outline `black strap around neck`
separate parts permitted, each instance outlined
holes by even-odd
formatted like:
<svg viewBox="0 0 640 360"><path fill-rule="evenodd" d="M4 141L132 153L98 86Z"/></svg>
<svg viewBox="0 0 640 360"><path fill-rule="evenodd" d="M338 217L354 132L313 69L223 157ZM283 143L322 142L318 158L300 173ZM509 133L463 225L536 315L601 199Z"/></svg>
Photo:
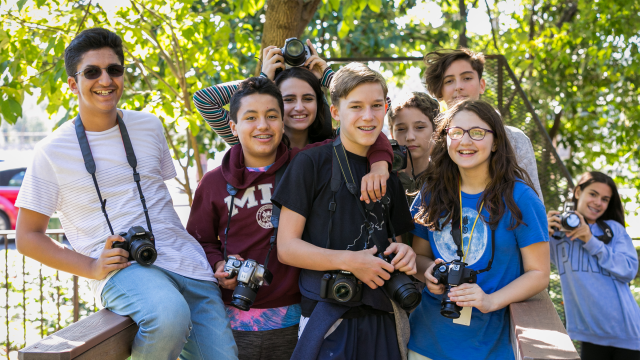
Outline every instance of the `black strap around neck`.
<svg viewBox="0 0 640 360"><path fill-rule="evenodd" d="M376 237L373 236L374 228L373 224L369 220L367 214L371 212L375 204L372 202L366 205L366 210L358 195L358 185L350 181L351 177L344 173L344 169L350 169L349 161L347 157L339 136L333 142L331 190L333 194L332 201L329 208L330 212L330 216L328 236L326 248L329 248L330 244L332 221L333 214L337 206L335 202L335 195L339 189L343 178L348 190L354 197L356 201L359 210L364 219L364 225L368 233L367 241L372 247L374 243L378 246L378 250L382 250L381 244L376 243ZM395 235L393 240L395 242Z"/></svg>
<svg viewBox="0 0 640 360"><path fill-rule="evenodd" d="M614 234L610 226L603 220L597 220L596 223L603 232L603 235L595 236L596 238L606 244L608 244L612 241Z"/></svg>
<svg viewBox="0 0 640 360"><path fill-rule="evenodd" d="M112 236L114 232L106 211L106 198L103 201L99 188L96 176L96 165L91 150L83 123L79 114L75 120L75 127L76 133L84 161L86 170L92 175L93 182L101 204L101 208L106 220ZM137 186L144 212L149 232L152 232L151 224L145 199L140 184L140 174L136 171L137 161L128 132L124 122L117 112L117 121L123 142L128 163L132 167L134 180Z"/></svg>
<svg viewBox="0 0 640 360"><path fill-rule="evenodd" d="M462 233L460 225L460 219L453 221L452 219L452 231L451 235L457 247L457 254L460 258L460 261L462 261L463 255L462 246L463 240ZM475 274L479 274L491 270L492 264L494 260L495 252L495 235L497 228L497 224L490 226L491 232L491 257L488 263L487 267L481 270L475 271ZM479 213L478 216L482 216Z"/></svg>
<svg viewBox="0 0 640 360"><path fill-rule="evenodd" d="M272 203L272 213L271 220L274 231L270 239L270 247L267 253L264 263L264 267L267 268L271 252L276 242L279 223L279 218L281 209ZM227 244L228 234L230 227L231 218L233 214L235 197L237 195L238 189L227 183L227 191L231 196L227 225L224 233L225 235L223 254L225 262L228 261L227 248ZM289 164L285 164L277 170L275 174L274 192L280 182Z"/></svg>

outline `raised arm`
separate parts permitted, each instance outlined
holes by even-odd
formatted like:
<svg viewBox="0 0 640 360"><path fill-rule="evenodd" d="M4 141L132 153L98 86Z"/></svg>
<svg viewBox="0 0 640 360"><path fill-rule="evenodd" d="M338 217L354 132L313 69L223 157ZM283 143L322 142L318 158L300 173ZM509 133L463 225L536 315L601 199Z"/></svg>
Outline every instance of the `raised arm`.
<svg viewBox="0 0 640 360"><path fill-rule="evenodd" d="M211 128L226 142L231 146L238 144L238 138L232 134L229 124L230 121L229 112L223 108L230 100L233 94L236 92L241 81L235 81L209 87L198 91L193 96L194 104L196 108Z"/></svg>

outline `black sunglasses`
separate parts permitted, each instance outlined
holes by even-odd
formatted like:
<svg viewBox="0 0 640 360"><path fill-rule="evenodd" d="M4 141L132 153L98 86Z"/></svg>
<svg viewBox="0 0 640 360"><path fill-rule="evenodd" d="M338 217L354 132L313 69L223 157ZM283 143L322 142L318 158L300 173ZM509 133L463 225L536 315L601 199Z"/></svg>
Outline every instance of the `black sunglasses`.
<svg viewBox="0 0 640 360"><path fill-rule="evenodd" d="M82 73L86 79L90 80L94 80L99 78L102 74L102 70L106 68L107 74L111 77L119 77L123 76L125 68L121 65L110 65L105 68L101 68L97 66L93 65L89 65L83 70L74 74L74 77Z"/></svg>

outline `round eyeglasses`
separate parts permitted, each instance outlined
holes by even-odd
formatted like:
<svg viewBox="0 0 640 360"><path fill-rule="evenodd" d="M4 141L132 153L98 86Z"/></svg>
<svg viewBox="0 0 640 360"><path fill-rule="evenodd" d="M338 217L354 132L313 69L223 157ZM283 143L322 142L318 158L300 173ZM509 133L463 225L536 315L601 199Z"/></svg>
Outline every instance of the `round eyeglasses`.
<svg viewBox="0 0 640 360"><path fill-rule="evenodd" d="M102 71L106 70L108 75L113 78L115 77L119 77L123 76L125 68L121 65L113 64L105 68L101 68L97 66L93 65L88 65L85 69L74 74L73 76L76 76L80 74L83 74L85 78L89 80L93 80L98 79L102 75Z"/></svg>
<svg viewBox="0 0 640 360"><path fill-rule="evenodd" d="M486 133L490 133L494 134L494 131L478 127L473 127L467 130L460 127L450 127L445 129L450 139L454 140L458 140L462 138L466 132L468 133L470 138L477 141L483 140L486 135Z"/></svg>

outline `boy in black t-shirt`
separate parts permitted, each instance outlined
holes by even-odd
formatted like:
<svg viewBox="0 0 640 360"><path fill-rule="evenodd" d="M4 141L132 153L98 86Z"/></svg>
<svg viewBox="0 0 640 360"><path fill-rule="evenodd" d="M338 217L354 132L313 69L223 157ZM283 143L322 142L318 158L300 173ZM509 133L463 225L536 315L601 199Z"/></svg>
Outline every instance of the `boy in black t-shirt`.
<svg viewBox="0 0 640 360"><path fill-rule="evenodd" d="M357 189L367 170L366 152L381 132L385 113L386 83L380 74L359 63L351 63L337 72L331 85L332 117L341 123L339 138L333 143L305 151L293 160L272 197L272 202L282 208L278 238L278 258L282 263L301 268L300 282L302 315L299 333L299 341L292 359L320 359L331 358L400 360L407 343L398 341L394 316L394 306L381 287L395 269L410 275L415 273L415 254L409 246L400 242L400 236L414 228L402 186L397 176L392 174L387 182L386 196L390 201L385 212L381 201L367 206L357 198ZM321 284L332 285L326 278L337 273L341 269L340 277L354 275L357 279L349 288L341 288L357 295L350 301L333 300L328 294L336 288L336 298L346 294L337 287L321 294ZM395 258L389 263L375 256L379 252L386 255L395 254ZM398 242L391 242L394 231ZM407 316L396 308L396 315ZM391 226L386 222L390 218Z"/></svg>

